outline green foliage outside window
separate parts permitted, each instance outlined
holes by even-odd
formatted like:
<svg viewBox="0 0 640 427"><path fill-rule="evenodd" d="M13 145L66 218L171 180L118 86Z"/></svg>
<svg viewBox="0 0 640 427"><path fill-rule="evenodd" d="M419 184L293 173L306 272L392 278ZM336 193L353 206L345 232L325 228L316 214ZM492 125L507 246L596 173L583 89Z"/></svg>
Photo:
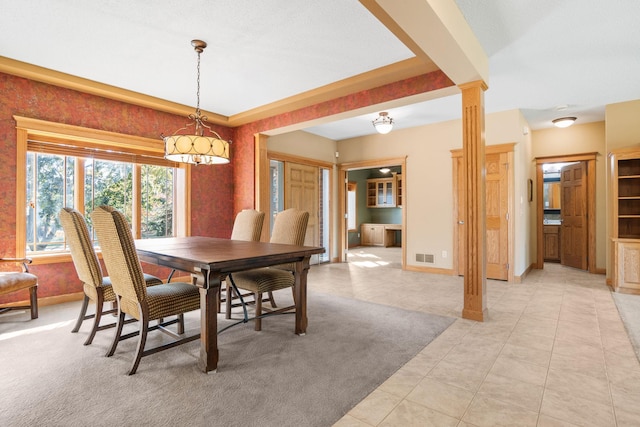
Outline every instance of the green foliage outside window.
<svg viewBox="0 0 640 427"><path fill-rule="evenodd" d="M75 180L74 168L77 161L76 157L29 152L27 156L27 175L26 240L28 252L65 250L64 234L58 218L59 211L64 207L74 207L84 213L91 231L90 213L96 206L109 205L124 213L129 222L133 222L133 181L135 164L93 159L86 159L84 165L84 179L82 183ZM141 165L140 179L141 183L141 206L139 210L142 224L141 238L173 236L174 182L174 169L160 166ZM85 207L79 208L74 206L74 191L84 193Z"/></svg>

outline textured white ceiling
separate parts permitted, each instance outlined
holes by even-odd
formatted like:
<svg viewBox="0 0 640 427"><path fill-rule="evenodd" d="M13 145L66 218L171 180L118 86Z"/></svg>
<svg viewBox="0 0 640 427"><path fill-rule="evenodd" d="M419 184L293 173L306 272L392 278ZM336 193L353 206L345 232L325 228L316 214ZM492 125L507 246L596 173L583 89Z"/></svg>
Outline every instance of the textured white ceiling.
<svg viewBox="0 0 640 427"><path fill-rule="evenodd" d="M413 56L410 51L383 26L356 0L154 0L104 0L97 2L82 0L0 0L0 55L190 106L195 104L196 55L189 42L196 37L207 41L209 46L202 55L201 108L229 116ZM490 59L490 82L485 96L487 113L520 108L533 129L549 127L552 119L562 115L576 115L580 122L604 120L604 104L640 98L640 0L455 0ZM460 117L460 98L456 96L407 106L393 105L388 109L398 129ZM350 118L308 129L335 140L372 133L371 121L378 115L373 109Z"/></svg>

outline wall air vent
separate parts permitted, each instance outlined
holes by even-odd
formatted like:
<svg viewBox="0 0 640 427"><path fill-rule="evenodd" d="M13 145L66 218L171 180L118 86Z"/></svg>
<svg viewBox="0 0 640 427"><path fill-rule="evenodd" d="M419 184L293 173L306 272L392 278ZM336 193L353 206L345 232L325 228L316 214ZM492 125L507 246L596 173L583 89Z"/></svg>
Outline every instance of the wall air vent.
<svg viewBox="0 0 640 427"><path fill-rule="evenodd" d="M432 254L418 254L417 252L416 257L416 261L419 262L434 263L434 255Z"/></svg>

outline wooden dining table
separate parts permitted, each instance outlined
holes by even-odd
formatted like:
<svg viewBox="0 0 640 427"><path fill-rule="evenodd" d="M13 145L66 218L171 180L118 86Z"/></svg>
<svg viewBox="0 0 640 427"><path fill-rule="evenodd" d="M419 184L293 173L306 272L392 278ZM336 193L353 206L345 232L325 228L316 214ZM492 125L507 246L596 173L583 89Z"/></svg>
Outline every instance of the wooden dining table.
<svg viewBox="0 0 640 427"><path fill-rule="evenodd" d="M135 240L136 248L141 261L171 268L192 274L192 284L198 287L200 292L201 326L199 367L206 373L216 371L219 358L217 339L217 323L218 307L217 300L221 285L221 278L230 273L257 268L272 266L285 263L295 263L295 272L294 297L296 306L294 332L299 335L305 335L307 326L307 275L310 264L310 256L324 252L324 248L259 242L242 241L208 237L193 236L183 237Z"/></svg>

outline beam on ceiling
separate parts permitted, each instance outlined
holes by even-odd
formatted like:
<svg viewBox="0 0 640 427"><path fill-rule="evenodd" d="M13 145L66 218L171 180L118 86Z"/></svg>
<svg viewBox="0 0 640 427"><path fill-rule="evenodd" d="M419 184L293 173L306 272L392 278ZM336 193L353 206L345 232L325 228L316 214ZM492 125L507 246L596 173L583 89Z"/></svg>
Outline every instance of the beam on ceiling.
<svg viewBox="0 0 640 427"><path fill-rule="evenodd" d="M474 81L482 81L488 83L489 74L488 57L457 6L453 0L360 0L363 5L410 49L420 58L428 58L456 84L462 84Z"/></svg>

